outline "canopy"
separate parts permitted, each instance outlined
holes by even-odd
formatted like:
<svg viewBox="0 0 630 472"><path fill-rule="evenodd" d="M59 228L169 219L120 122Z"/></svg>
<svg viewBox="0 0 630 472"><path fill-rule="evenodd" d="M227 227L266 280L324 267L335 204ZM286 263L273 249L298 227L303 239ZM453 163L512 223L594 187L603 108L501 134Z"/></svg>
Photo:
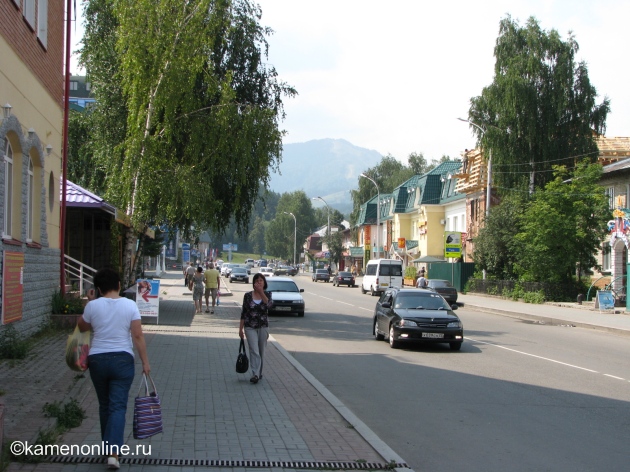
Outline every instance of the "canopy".
<svg viewBox="0 0 630 472"><path fill-rule="evenodd" d="M427 255L413 260L410 262L417 263L427 263L442 262L446 262L446 260L441 258L436 257Z"/></svg>

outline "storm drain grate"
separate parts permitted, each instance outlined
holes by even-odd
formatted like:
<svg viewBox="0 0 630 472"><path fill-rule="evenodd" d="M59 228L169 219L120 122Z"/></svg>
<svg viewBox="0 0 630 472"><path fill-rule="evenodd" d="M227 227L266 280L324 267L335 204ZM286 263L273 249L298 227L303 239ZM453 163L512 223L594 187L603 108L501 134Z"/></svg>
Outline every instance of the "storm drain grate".
<svg viewBox="0 0 630 472"><path fill-rule="evenodd" d="M119 463L133 465L177 466L198 467L257 468L280 468L303 469L345 469L360 470L377 469L408 468L407 463L389 463L385 464L370 462L349 462L327 461L265 461L243 460L219 460L197 459L164 459L142 458L121 458ZM53 463L74 464L82 463L95 464L105 464L107 459L100 457L70 456L49 456L48 461Z"/></svg>

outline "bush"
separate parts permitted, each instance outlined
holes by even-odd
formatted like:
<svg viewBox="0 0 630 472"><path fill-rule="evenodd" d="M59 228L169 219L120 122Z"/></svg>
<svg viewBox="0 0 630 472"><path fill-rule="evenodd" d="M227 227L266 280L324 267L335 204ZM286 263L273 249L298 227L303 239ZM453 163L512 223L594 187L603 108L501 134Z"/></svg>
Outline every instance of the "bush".
<svg viewBox="0 0 630 472"><path fill-rule="evenodd" d="M0 359L24 359L27 355L31 346L28 341L22 338L13 325L7 325L0 334Z"/></svg>
<svg viewBox="0 0 630 472"><path fill-rule="evenodd" d="M53 314L83 314L84 307L81 299L67 294L63 295L59 289L53 293L51 301L51 309Z"/></svg>
<svg viewBox="0 0 630 472"><path fill-rule="evenodd" d="M417 276L417 270L416 268L412 266L408 266L405 271L404 277L408 279L413 279L415 280Z"/></svg>
<svg viewBox="0 0 630 472"><path fill-rule="evenodd" d="M527 303L537 304L541 304L545 302L545 298L544 293L541 289L540 291L534 292L525 292L522 297L524 302Z"/></svg>

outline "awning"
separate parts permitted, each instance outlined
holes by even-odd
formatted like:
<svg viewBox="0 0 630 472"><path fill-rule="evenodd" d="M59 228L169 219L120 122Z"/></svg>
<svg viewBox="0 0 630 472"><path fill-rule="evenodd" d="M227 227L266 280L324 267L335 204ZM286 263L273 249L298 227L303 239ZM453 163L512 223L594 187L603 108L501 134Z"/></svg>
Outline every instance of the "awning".
<svg viewBox="0 0 630 472"><path fill-rule="evenodd" d="M417 263L427 263L442 262L446 262L446 260L445 259L427 255L416 259L410 262Z"/></svg>

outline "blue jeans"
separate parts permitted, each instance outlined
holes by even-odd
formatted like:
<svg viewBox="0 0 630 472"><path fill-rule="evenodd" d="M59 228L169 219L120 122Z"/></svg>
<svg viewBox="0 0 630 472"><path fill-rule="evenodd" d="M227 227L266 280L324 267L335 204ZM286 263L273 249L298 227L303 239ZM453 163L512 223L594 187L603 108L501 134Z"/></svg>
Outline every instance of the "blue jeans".
<svg viewBox="0 0 630 472"><path fill-rule="evenodd" d="M135 368L133 356L126 352L113 352L91 355L88 359L90 374L99 402L99 412L101 431L101 437L106 446L118 446L107 453L114 454L119 454L120 447L124 445L124 437L125 419L130 387L133 381Z"/></svg>

